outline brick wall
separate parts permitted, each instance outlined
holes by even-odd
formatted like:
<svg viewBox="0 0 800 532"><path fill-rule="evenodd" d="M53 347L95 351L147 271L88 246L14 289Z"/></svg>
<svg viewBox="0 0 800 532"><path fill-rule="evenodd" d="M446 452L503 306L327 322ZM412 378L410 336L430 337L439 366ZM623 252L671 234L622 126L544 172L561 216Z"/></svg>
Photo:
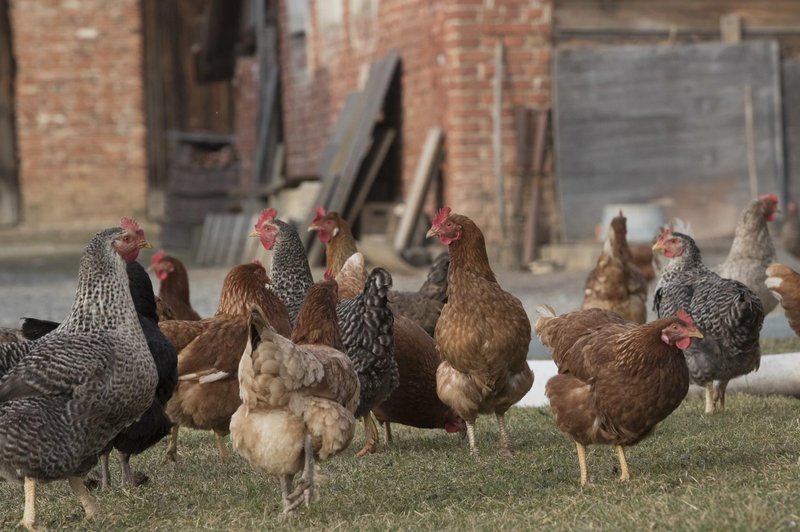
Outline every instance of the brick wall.
<svg viewBox="0 0 800 532"><path fill-rule="evenodd" d="M12 0L12 20L17 66L17 124L19 139L20 175L26 224L39 225L92 225L117 221L121 215L144 214L146 185L142 75L142 47L141 20L138 0Z"/></svg>
<svg viewBox="0 0 800 532"><path fill-rule="evenodd" d="M284 125L287 148L287 170L290 175L314 175L321 153L347 93L358 88L367 64L396 47L402 56L403 132L403 169L404 191L408 189L428 128L441 125L446 134L445 201L456 211L472 217L485 230L490 246L504 250L504 262L511 264L518 249L525 207L526 185L520 182L515 165L513 106L517 105L543 109L550 106L550 36L552 20L552 0L310 0L307 30L304 39L290 36L287 0L282 0L280 12ZM504 170L506 175L507 224L520 229L510 231L503 242L497 215L492 140L492 111L495 44L500 40L505 46L505 69L502 129Z"/></svg>

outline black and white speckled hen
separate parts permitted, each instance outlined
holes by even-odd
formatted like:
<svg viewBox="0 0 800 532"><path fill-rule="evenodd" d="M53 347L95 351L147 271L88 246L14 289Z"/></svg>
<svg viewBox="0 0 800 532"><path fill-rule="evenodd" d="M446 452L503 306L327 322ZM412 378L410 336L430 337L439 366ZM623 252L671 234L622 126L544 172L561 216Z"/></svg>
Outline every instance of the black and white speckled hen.
<svg viewBox="0 0 800 532"><path fill-rule="evenodd" d="M149 245L135 220L123 219L120 227L107 229L96 234L89 243L81 260L77 292L70 314L56 330L37 341L0 345L0 475L10 481L25 482L25 510L21 525L36 530L35 498L36 482L66 479L80 499L88 519L96 514L95 502L80 479L96 464L97 456L114 436L144 413L150 407L157 383L157 371L138 320L129 289L125 264L136 259L140 249Z"/></svg>
<svg viewBox="0 0 800 532"><path fill-rule="evenodd" d="M695 342L684 351L692 382L706 387L705 412L710 413L716 409L717 401L724 410L726 386L729 380L758 369L760 360L759 334L764 318L763 306L756 294L741 282L723 278L709 269L703 264L700 251L694 240L689 236L667 229L662 233L653 247L654 251L662 251L669 261L662 271L654 296L654 308L660 318L674 315L681 308L689 313L704 336L703 340ZM715 390L712 384L715 380L719 382Z"/></svg>
<svg viewBox="0 0 800 532"><path fill-rule="evenodd" d="M355 417L363 417L367 434L367 441L359 456L375 450L378 436L377 428L370 414L371 409L386 400L399 383L398 367L394 355L393 328L393 314L388 305L388 293L392 283L391 275L383 268L375 268L369 275L362 291L357 297L339 302L336 309L338 323L347 355L353 362L359 375L361 395ZM314 284L303 246L294 227L278 218L275 209L266 209L259 219L252 236L258 236L266 250L273 250L272 269L270 273L273 289L290 310L291 317L295 320L297 315L291 313L301 307L307 291Z"/></svg>
<svg viewBox="0 0 800 532"><path fill-rule="evenodd" d="M101 487L110 487L110 475L108 461L110 451L114 448L118 450L124 483L128 485L139 485L149 480L145 474L131 471L129 460L131 455L140 454L157 443L170 432L172 424L165 412L165 407L177 384L177 354L174 347L159 329L157 306L150 277L140 263L135 261L127 263L127 273L131 294L138 318L158 373L158 382L153 400L148 410L138 420L121 431L100 454L101 472ZM27 339L35 340L57 328L58 323L30 318L24 318L22 330Z"/></svg>

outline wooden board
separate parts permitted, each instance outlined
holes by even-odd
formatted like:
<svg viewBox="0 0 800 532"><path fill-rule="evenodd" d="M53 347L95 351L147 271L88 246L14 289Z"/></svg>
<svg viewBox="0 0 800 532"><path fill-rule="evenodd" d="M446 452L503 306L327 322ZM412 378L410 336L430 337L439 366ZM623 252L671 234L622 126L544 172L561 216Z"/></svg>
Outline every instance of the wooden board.
<svg viewBox="0 0 800 532"><path fill-rule="evenodd" d="M21 218L21 200L18 171L18 161L16 140L14 93L15 70L8 0L0 0L0 225L12 225L18 223Z"/></svg>
<svg viewBox="0 0 800 532"><path fill-rule="evenodd" d="M337 211L346 216L345 208L349 199L360 168L373 142L372 133L375 123L379 118L391 82L399 65L400 60L398 50L392 49L386 56L372 63L367 81L363 89L349 100L350 108L344 108L348 113L342 113L329 145L324 151L319 173L323 185L314 204L307 215L304 226L308 226L313 218L317 206L322 205L329 211ZM309 261L313 266L320 260L323 249L313 233L301 232L301 236L308 251Z"/></svg>
<svg viewBox="0 0 800 532"><path fill-rule="evenodd" d="M593 237L595 224L601 220L603 204L662 200L671 204L670 214L692 221L699 238L732 234L737 214L752 195L748 181L745 105L746 86L752 88L754 149L759 193L780 191L785 183L778 46L774 41L757 41L734 44L715 43L666 46L613 46L557 51L555 57L555 137L558 179L565 235L569 241Z"/></svg>
<svg viewBox="0 0 800 532"><path fill-rule="evenodd" d="M402 253L410 244L415 225L418 220L433 177L439 169L443 158L442 142L443 138L442 129L435 127L429 130L416 168L411 188L405 203L405 208L399 222L394 241L394 250L398 253Z"/></svg>
<svg viewBox="0 0 800 532"><path fill-rule="evenodd" d="M783 110L786 157L787 187L786 193L787 197L800 198L800 60L785 60L782 64Z"/></svg>

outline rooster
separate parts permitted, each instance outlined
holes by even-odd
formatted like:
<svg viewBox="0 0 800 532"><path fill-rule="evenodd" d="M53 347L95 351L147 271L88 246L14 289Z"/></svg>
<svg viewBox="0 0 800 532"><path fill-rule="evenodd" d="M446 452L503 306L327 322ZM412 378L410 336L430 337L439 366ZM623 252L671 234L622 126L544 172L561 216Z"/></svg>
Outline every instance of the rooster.
<svg viewBox="0 0 800 532"><path fill-rule="evenodd" d="M680 308L688 311L705 337L702 341L695 342L684 352L692 382L705 386L705 413L714 412L718 402L720 409L724 409L726 388L729 380L757 369L760 361L759 333L764 319L764 313L761 301L752 290L739 281L723 278L710 270L703 264L700 251L693 239L686 235L665 229L653 247L653 251L660 251L670 260L662 271L654 296L654 308L660 318L674 315ZM713 380L719 381L717 388L713 387Z"/></svg>
<svg viewBox="0 0 800 532"><path fill-rule="evenodd" d="M540 316L533 327L545 346L551 349L560 374L547 381L546 392L557 426L576 442L582 487L589 481L585 446L593 444L614 445L617 451L621 472L620 481L627 481L630 477L623 447L634 445L651 434L655 426L678 407L688 392L689 376L683 353L691 344L693 338L703 338L688 314L679 309L675 316L640 325L623 319L616 313L598 309L588 309L557 316L551 307L538 307Z"/></svg>
<svg viewBox="0 0 800 532"><path fill-rule="evenodd" d="M395 315L401 315L418 323L428 334L432 336L443 305L446 301L448 258L446 253L439 256L434 262L425 281L417 292L389 291L390 306ZM308 229L317 231L319 240L326 245L326 264L325 279L335 279L349 258L358 251L348 223L336 212L326 212L323 207L317 207L317 214Z"/></svg>
<svg viewBox="0 0 800 532"><path fill-rule="evenodd" d="M610 229L596 266L590 273L585 284L583 309L594 308L608 309L617 313L625 319L638 323L645 323L647 316L646 300L647 296L647 283L643 274L633 262L632 254L627 242L626 219L621 210L619 215L612 220Z"/></svg>
<svg viewBox="0 0 800 532"><path fill-rule="evenodd" d="M166 255L162 249L152 255L149 269L153 271L160 282L158 295L162 304L167 310L170 319L193 321L201 320L200 315L191 307L188 274L186 268L180 260L174 257Z"/></svg>
<svg viewBox="0 0 800 532"><path fill-rule="evenodd" d="M266 315L269 322L281 335L289 336L291 331L288 314L284 305L266 286L269 281L264 267L257 261L239 265L231 269L224 280L218 308L214 316L200 321L165 321L159 325L178 351L178 385L166 408L167 413L175 424L165 459L171 461L177 461L177 441L179 425L200 430L214 430L218 453L221 459L227 456L223 437L229 432L230 419L240 404L237 369L247 341L248 320L251 307L256 306Z"/></svg>
<svg viewBox="0 0 800 532"><path fill-rule="evenodd" d="M435 331L436 346L443 360L437 371L437 392L442 401L453 409L466 422L471 454L477 454L474 427L478 413L494 413L499 426L501 455L511 455L511 444L504 421L504 413L525 395L532 386L534 377L527 363L527 354L531 336L530 322L520 301L500 287L489 264L483 233L474 222L465 216L452 213L447 206L437 213L427 237L437 236L441 243L449 247L448 302L444 306Z"/></svg>
<svg viewBox="0 0 800 532"><path fill-rule="evenodd" d="M25 505L21 525L30 530L37 530L35 500L37 483L66 478L80 500L88 520L97 514L95 503L81 479L97 462L97 456L112 438L147 411L153 400L158 378L156 368L134 308L126 272L126 262L135 261L141 248L150 246L135 220L123 219L118 227L106 229L96 234L89 243L81 259L77 291L70 313L57 329L38 340L0 345L0 476L8 481L24 483Z"/></svg>
<svg viewBox="0 0 800 532"><path fill-rule="evenodd" d="M767 277L765 282L767 286L780 303L784 310L787 319L790 326L795 333L800 337L800 274L783 264L775 263L769 266L766 271Z"/></svg>
<svg viewBox="0 0 800 532"><path fill-rule="evenodd" d="M337 287L335 281L327 281L314 286L309 290L290 340L277 333L257 307L251 311L247 346L238 370L242 404L232 417L230 429L234 448L256 469L280 478L284 513L291 513L303 500L307 504L317 497L319 488L315 479L314 458L325 459L345 449L353 438L355 426L354 412L359 401L359 379L353 364L345 354L336 320ZM292 490L293 477L303 468L303 473L297 488Z"/></svg>
<svg viewBox="0 0 800 532"><path fill-rule="evenodd" d="M777 301L765 284L766 268L776 260L776 251L766 223L773 221L778 211L778 199L775 194L761 195L749 203L739 216L731 249L725 261L714 269L721 277L740 281L756 294L761 301L766 316L777 306Z"/></svg>

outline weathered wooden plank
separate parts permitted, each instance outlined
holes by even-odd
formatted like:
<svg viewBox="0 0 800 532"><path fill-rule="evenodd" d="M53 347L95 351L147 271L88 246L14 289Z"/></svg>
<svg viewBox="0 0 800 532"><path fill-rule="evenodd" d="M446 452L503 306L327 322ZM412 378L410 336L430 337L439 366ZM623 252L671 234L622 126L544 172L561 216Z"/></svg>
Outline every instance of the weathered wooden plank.
<svg viewBox="0 0 800 532"><path fill-rule="evenodd" d="M785 143L786 151L787 179L787 186L784 192L786 197L800 198L800 60L783 60L782 69L783 108Z"/></svg>
<svg viewBox="0 0 800 532"><path fill-rule="evenodd" d="M364 88L353 100L351 119L342 118L342 128L337 139L337 150L326 150L323 160L328 168L321 168L320 176L323 184L316 201L306 218L306 226L312 221L315 207L321 204L331 211L339 211L344 217L348 214L341 211L345 208L363 160L369 151L373 139L371 134L375 123L379 118L390 83L398 67L400 58L397 50L393 49L384 57L372 63L367 81ZM300 233L308 251L309 262L315 265L319 260L324 249L311 233Z"/></svg>
<svg viewBox="0 0 800 532"><path fill-rule="evenodd" d="M380 129L376 128L375 140L369 153L365 161L356 186L357 191L346 209L347 215L346 220L351 227L354 225L360 215L364 204L375 181L388 152L396 136L396 131L390 128L386 129Z"/></svg>
<svg viewBox="0 0 800 532"><path fill-rule="evenodd" d="M18 171L17 140L15 124L15 108L14 97L15 67L13 51L13 43L9 13L9 0L0 0L0 225L13 225L19 222L21 218L21 197Z"/></svg>
<svg viewBox="0 0 800 532"><path fill-rule="evenodd" d="M591 238L605 203L638 202L672 197L675 215L691 218L697 209L710 223L697 223L698 236L719 236L731 232L737 212L750 196L747 168L745 105L745 86L752 86L754 147L759 191L780 190L784 183L781 106L777 45L773 40L732 44L708 44L664 46L626 46L557 51L555 63L556 95L556 139L559 185L563 208L565 234L568 239Z"/></svg>
<svg viewBox="0 0 800 532"><path fill-rule="evenodd" d="M397 253L401 253L409 246L415 225L419 218L431 180L441 165L443 154L442 146L443 136L441 128L435 127L429 130L415 171L413 182L405 203L405 208L399 222L394 241L394 248Z"/></svg>

